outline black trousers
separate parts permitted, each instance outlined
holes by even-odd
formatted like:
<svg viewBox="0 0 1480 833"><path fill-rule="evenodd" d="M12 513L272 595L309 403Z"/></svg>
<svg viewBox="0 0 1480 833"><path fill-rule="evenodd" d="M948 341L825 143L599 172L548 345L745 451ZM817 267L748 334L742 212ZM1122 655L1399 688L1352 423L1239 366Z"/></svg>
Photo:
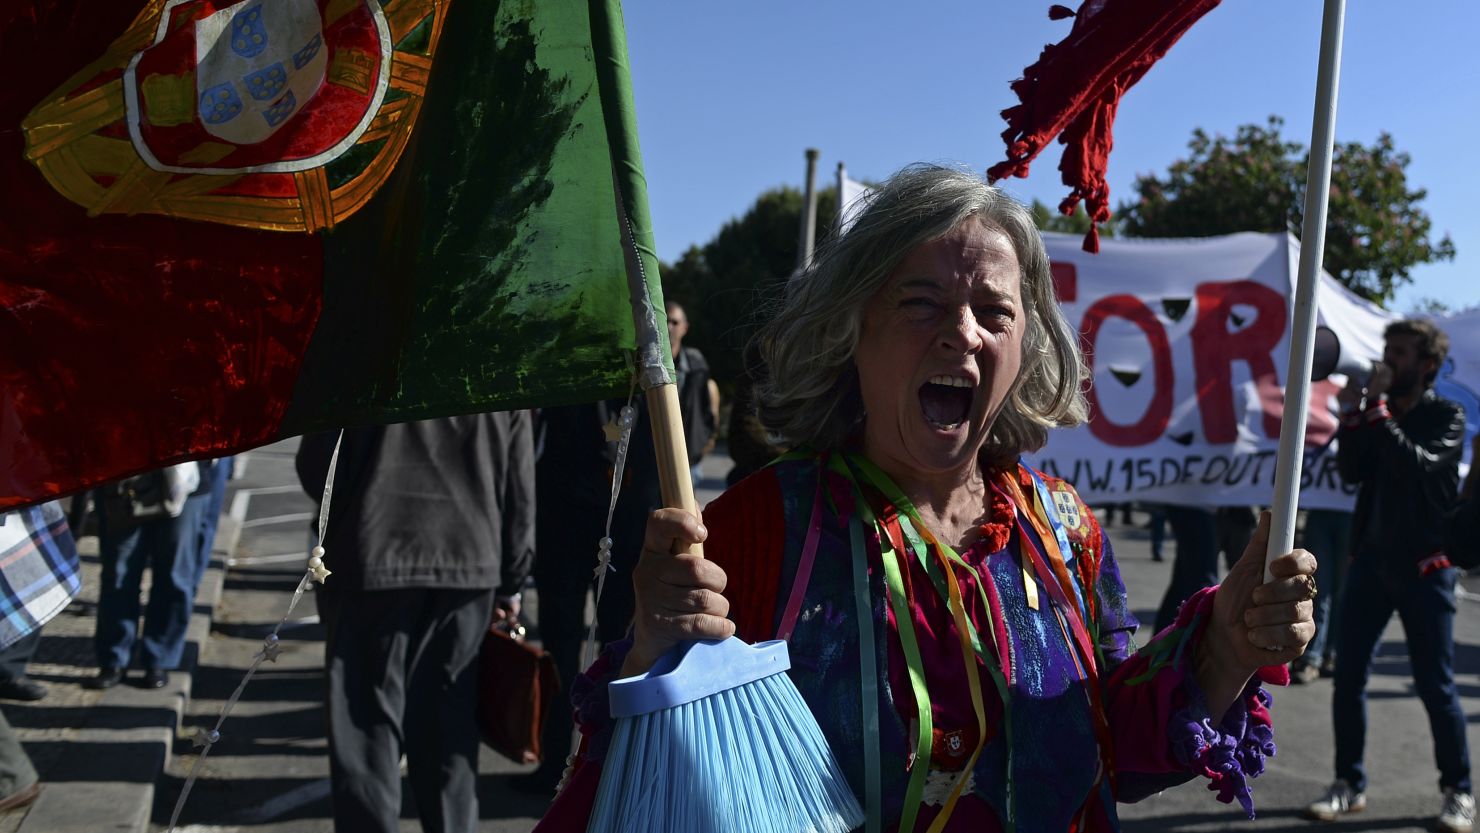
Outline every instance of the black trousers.
<svg viewBox="0 0 1480 833"><path fill-rule="evenodd" d="M1172 530L1176 546L1170 582L1157 613L1154 631L1159 632L1174 622L1182 602L1203 588L1211 586L1218 582L1218 560L1219 547L1217 521L1213 511L1200 507L1169 505L1166 509L1166 516Z"/></svg>
<svg viewBox="0 0 1480 833"><path fill-rule="evenodd" d="M475 717L478 651L493 614L494 590L425 588L373 591L335 591L332 582L317 592L319 611L326 630L326 671L328 734L335 829L340 833L395 833L400 830L401 782L399 761L403 752L407 759L409 783L423 828L428 833L475 833L478 823L476 788L479 738Z"/></svg>
<svg viewBox="0 0 1480 833"><path fill-rule="evenodd" d="M1243 555L1257 525L1257 518L1248 507L1226 507L1213 510L1200 507L1168 505L1165 510L1176 544L1171 580L1157 613L1155 628L1157 632L1172 624L1182 603L1201 589L1218 584L1220 578L1218 557L1221 550L1227 568L1231 569Z"/></svg>

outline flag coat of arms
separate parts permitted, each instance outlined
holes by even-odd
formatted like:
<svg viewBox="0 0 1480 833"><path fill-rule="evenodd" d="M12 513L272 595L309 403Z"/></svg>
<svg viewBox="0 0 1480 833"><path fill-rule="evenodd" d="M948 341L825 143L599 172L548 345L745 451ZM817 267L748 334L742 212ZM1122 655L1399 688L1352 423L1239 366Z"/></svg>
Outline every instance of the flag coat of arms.
<svg viewBox="0 0 1480 833"><path fill-rule="evenodd" d="M594 400L630 389L638 321L667 337L652 312L662 306L633 135L619 8L607 0L121 0L114 2L0 0L0 64L11 81L0 89L0 304L0 508L23 505L168 463L232 452L312 430L501 409Z"/></svg>
<svg viewBox="0 0 1480 833"><path fill-rule="evenodd" d="M52 92L23 118L27 156L58 193L87 210L88 215L153 213L262 229L310 232L328 228L358 210L380 186L404 150L417 119L448 7L446 0L398 1L386 5L338 0L171 0L147 4L99 58Z"/></svg>

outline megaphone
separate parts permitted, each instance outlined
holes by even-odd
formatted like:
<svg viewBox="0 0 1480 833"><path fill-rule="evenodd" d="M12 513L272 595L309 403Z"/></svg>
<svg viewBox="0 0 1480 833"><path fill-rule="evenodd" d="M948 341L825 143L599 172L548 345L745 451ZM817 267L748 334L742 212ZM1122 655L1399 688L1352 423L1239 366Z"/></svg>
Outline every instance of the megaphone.
<svg viewBox="0 0 1480 833"><path fill-rule="evenodd" d="M1321 381L1333 374L1342 374L1364 387L1371 376L1375 363L1365 358L1343 354L1339 337L1328 327L1322 325L1316 327L1311 370L1311 381Z"/></svg>

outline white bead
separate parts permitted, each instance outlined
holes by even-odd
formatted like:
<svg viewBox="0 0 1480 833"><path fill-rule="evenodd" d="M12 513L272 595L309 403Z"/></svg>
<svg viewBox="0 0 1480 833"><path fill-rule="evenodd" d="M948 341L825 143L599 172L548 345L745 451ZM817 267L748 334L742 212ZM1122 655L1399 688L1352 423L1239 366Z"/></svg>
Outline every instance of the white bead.
<svg viewBox="0 0 1480 833"><path fill-rule="evenodd" d="M327 553L322 546L315 546L311 552L312 557L320 559Z"/></svg>
<svg viewBox="0 0 1480 833"><path fill-rule="evenodd" d="M604 552L610 551L613 545L613 540L608 537L603 537L599 542L599 549Z"/></svg>
<svg viewBox="0 0 1480 833"><path fill-rule="evenodd" d="M313 570L317 570L321 568L324 562L319 556L315 555L309 559L309 568Z"/></svg>

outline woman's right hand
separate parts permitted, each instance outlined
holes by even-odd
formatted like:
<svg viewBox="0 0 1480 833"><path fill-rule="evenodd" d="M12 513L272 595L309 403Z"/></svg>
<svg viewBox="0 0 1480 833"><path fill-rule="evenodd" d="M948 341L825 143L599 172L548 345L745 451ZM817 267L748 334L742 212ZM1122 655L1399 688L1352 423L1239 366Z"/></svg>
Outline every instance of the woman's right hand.
<svg viewBox="0 0 1480 833"><path fill-rule="evenodd" d="M666 508L651 513L647 524L643 551L632 577L635 595L634 642L622 668L621 677L627 677L645 672L666 652L680 642L705 639L724 639L735 634L735 624L727 619L730 604L721 594L726 584L726 575L718 565L697 555L686 552L692 544L702 543L708 535L699 518L679 509Z"/></svg>

